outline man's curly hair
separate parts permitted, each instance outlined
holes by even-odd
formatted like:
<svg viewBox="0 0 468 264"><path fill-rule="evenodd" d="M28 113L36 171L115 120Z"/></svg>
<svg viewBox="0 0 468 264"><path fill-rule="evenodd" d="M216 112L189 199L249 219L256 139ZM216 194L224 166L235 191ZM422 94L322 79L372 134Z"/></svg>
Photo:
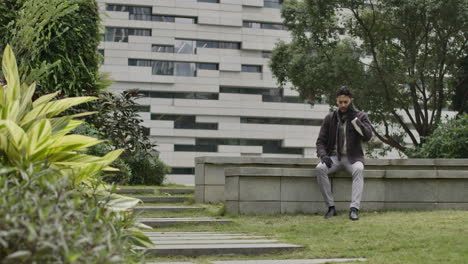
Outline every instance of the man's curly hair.
<svg viewBox="0 0 468 264"><path fill-rule="evenodd" d="M351 98L353 98L352 91L346 86L341 86L336 92L336 97L343 95L348 96Z"/></svg>

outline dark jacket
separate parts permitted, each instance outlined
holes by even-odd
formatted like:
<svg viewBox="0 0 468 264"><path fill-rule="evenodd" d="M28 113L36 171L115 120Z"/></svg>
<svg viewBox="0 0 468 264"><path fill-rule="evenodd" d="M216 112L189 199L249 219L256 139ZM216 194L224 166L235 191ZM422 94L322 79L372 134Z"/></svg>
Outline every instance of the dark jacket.
<svg viewBox="0 0 468 264"><path fill-rule="evenodd" d="M356 111L356 116L357 118L356 123L361 129L363 136L358 133L352 124L351 120L347 120L346 142L347 156L351 164L355 163L356 161L360 161L364 163L364 155L361 142L364 141L366 142L370 140L372 136L372 131L370 122L366 113L358 111ZM318 138L316 142L317 154L319 158L326 156L330 156L332 151L335 147L337 140L339 119L337 111L328 114L323 121ZM338 159L341 159L340 153L340 149L336 149L337 151Z"/></svg>

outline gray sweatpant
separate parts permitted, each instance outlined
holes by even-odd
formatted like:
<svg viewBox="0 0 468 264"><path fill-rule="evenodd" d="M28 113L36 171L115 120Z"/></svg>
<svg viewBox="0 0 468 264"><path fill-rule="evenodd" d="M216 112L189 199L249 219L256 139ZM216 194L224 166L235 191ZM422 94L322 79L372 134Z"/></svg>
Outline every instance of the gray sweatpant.
<svg viewBox="0 0 468 264"><path fill-rule="evenodd" d="M331 168L328 168L325 163L321 162L317 165L316 169L317 175L317 180L323 197L325 201L327 206L334 206L334 200L333 196L330 182L328 174L333 173L340 169L344 169L351 173L352 177L352 191L351 202L350 207L360 208L360 203L362 196L364 181L364 177L363 173L364 169L364 164L359 161L352 164L349 161L347 157L342 157L340 162L336 156L332 156L331 158L333 162Z"/></svg>

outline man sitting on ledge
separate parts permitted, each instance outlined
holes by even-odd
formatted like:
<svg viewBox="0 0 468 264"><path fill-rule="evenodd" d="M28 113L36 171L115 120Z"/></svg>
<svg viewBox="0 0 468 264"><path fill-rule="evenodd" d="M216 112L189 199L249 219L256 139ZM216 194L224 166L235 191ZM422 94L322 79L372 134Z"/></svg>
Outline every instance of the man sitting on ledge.
<svg viewBox="0 0 468 264"><path fill-rule="evenodd" d="M316 167L317 175L317 180L323 197L328 207L328 211L325 215L326 219L337 215L328 174L333 173L340 169L346 169L352 176L352 193L349 216L351 220L359 220L358 212L362 195L364 182L363 176L364 166L364 157L361 142L370 140L372 136L372 132L371 125L366 113L361 112L354 108L352 103L354 99L351 90L344 86L336 91L336 101L338 106L338 110L327 115L323 121L318 138L316 142L317 154L321 161Z"/></svg>

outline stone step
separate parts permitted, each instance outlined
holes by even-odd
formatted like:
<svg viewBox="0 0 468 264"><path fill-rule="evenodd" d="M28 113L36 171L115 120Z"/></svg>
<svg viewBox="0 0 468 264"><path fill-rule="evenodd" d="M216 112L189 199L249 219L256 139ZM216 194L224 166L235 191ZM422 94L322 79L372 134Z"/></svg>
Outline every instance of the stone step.
<svg viewBox="0 0 468 264"><path fill-rule="evenodd" d="M179 203L188 200L188 197L180 196L133 196L143 201L144 202L154 202L173 203Z"/></svg>
<svg viewBox="0 0 468 264"><path fill-rule="evenodd" d="M145 194L150 193L148 194L153 194L159 191L159 192L163 193L172 194L193 194L195 189L191 188L121 188L114 191L119 194L140 194L144 193Z"/></svg>
<svg viewBox="0 0 468 264"><path fill-rule="evenodd" d="M229 233L199 232L144 232L156 245L152 248L147 249L139 248L150 254L161 256L190 256L213 255L238 254L249 255L256 255L293 249L302 249L302 246L280 243L274 239L269 239L264 236L249 235L240 233L233 234Z"/></svg>
<svg viewBox="0 0 468 264"><path fill-rule="evenodd" d="M194 189L192 188L160 188L159 191L163 193L176 194L192 194L194 193Z"/></svg>
<svg viewBox="0 0 468 264"><path fill-rule="evenodd" d="M149 254L155 255L159 257L162 256L191 256L214 255L240 254L241 255L258 255L296 249L302 249L304 247L290 244L276 243L266 243L254 244L251 243L247 244L208 244L186 245L156 245L152 248L139 248Z"/></svg>
<svg viewBox="0 0 468 264"><path fill-rule="evenodd" d="M156 190L157 189L151 188L144 188L146 189L140 188L123 188L115 190L115 193L122 194L134 194L143 193L148 194L146 193L153 194L154 194Z"/></svg>
<svg viewBox="0 0 468 264"><path fill-rule="evenodd" d="M299 259L277 260L240 260L218 261L210 261L207 263L214 264L324 264L329 263L352 262L363 262L368 260L364 258L337 258L335 259ZM148 262L145 264L194 264L196 263L190 262Z"/></svg>
<svg viewBox="0 0 468 264"><path fill-rule="evenodd" d="M230 221L232 220L222 219L218 219L207 217L188 217L184 218L138 218L137 220L144 224L149 226L154 227L168 226L176 224L189 224L187 223L194 224L206 224L219 223L223 224L232 222Z"/></svg>
<svg viewBox="0 0 468 264"><path fill-rule="evenodd" d="M158 236L146 235L151 239L157 239L162 241L165 240L174 240L172 241L179 240L183 240L187 241L194 240L215 240L236 239L251 239L255 238L258 239L262 238L262 239L267 237L263 236L238 236L228 235L208 236L196 236L178 237L180 236L172 237L164 237Z"/></svg>
<svg viewBox="0 0 468 264"><path fill-rule="evenodd" d="M335 258L333 259L299 259L277 260L244 260L236 261L238 260L222 261L210 261L210 263L215 264L323 264L328 263L351 262L364 262L368 260L364 258Z"/></svg>
<svg viewBox="0 0 468 264"><path fill-rule="evenodd" d="M205 209L204 207L200 207L180 206L142 206L140 207L135 207L134 210L136 212L180 212L191 211L189 212L198 211L204 211Z"/></svg>
<svg viewBox="0 0 468 264"><path fill-rule="evenodd" d="M182 244L186 245L195 244L241 244L264 243L274 243L279 242L278 240L270 239L258 239L254 240L250 239L221 239L215 240L209 239L193 240L195 239L185 240L179 239L173 240L159 239L151 238L151 240L154 244L159 245L171 245Z"/></svg>

